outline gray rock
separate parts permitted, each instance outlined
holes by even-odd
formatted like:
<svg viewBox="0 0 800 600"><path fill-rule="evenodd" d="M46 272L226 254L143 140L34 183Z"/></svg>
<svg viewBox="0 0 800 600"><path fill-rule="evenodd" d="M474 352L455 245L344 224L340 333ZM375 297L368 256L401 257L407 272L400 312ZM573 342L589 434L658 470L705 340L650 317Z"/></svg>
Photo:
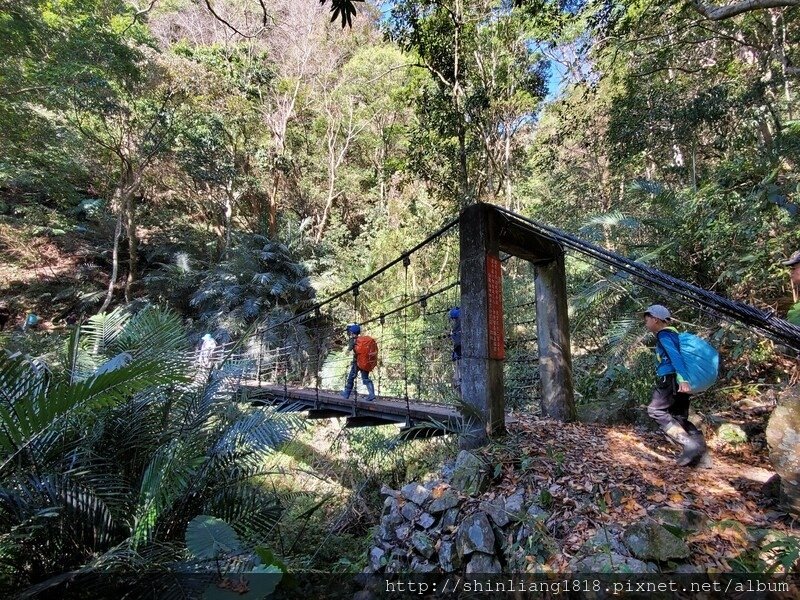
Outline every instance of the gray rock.
<svg viewBox="0 0 800 600"><path fill-rule="evenodd" d="M628 551L619 539L618 534L613 531L609 528L601 528L590 538L582 545L581 553L589 555L599 552L612 552L619 555L629 555Z"/></svg>
<svg viewBox="0 0 800 600"><path fill-rule="evenodd" d="M494 553L495 537L487 516L483 512L479 512L465 518L461 523L458 528L456 536L456 541L458 552L462 557L475 552L483 552L489 554Z"/></svg>
<svg viewBox="0 0 800 600"><path fill-rule="evenodd" d="M387 497L397 498L399 493L391 488L384 484L380 488L380 496L383 498L389 498Z"/></svg>
<svg viewBox="0 0 800 600"><path fill-rule="evenodd" d="M497 526L503 527L509 523L509 517L506 508L505 498L503 496L499 496L490 501L485 501L480 503L479 508L488 514L488 515Z"/></svg>
<svg viewBox="0 0 800 600"><path fill-rule="evenodd" d="M436 519L428 513L422 513L419 517L417 521L418 525L424 529L428 529L433 526L436 521Z"/></svg>
<svg viewBox="0 0 800 600"><path fill-rule="evenodd" d="M387 542L391 542L396 540L396 533L397 525L387 525L382 523L379 527L377 533L379 539Z"/></svg>
<svg viewBox="0 0 800 600"><path fill-rule="evenodd" d="M634 558L620 555L613 552L606 552L581 558L571 563L571 571L579 573L655 573L659 571L655 566Z"/></svg>
<svg viewBox="0 0 800 600"><path fill-rule="evenodd" d="M400 557L395 557L391 557L384 569L384 573L389 574L395 574L404 572L406 569L404 563Z"/></svg>
<svg viewBox="0 0 800 600"><path fill-rule="evenodd" d="M595 423L611 425L618 424L631 424L635 422L637 417L635 410L637 404L635 398L631 396L627 390L618 390L616 394L600 402L582 404L577 407L579 421L587 423Z"/></svg>
<svg viewBox="0 0 800 600"><path fill-rule="evenodd" d="M430 537L423 532L417 531L412 534L411 539L411 544L416 551L425 558L428 559L435 553L434 545Z"/></svg>
<svg viewBox="0 0 800 600"><path fill-rule="evenodd" d="M707 572L704 568L689 564L680 564L675 568L674 573L681 574L702 574Z"/></svg>
<svg viewBox="0 0 800 600"><path fill-rule="evenodd" d="M434 498L428 507L428 511L434 514L443 512L458 505L460 501L459 495L450 488L446 489L437 497L436 492L434 492Z"/></svg>
<svg viewBox="0 0 800 600"><path fill-rule="evenodd" d="M384 501L382 512L382 515L388 515L397 508L397 502L395 498L391 496L387 496Z"/></svg>
<svg viewBox="0 0 800 600"><path fill-rule="evenodd" d="M403 524L404 520L402 516L395 510L385 515L381 519L378 531L378 535L382 539L391 541L396 539L396 531L399 525Z"/></svg>
<svg viewBox="0 0 800 600"><path fill-rule="evenodd" d="M372 547L369 553L369 561L370 565L375 571L379 571L384 565L385 560L384 558L386 553L382 548L376 547Z"/></svg>
<svg viewBox="0 0 800 600"><path fill-rule="evenodd" d="M531 504L527 510L528 517L544 522L550 518L550 513L542 508L535 504Z"/></svg>
<svg viewBox="0 0 800 600"><path fill-rule="evenodd" d="M398 510L394 510L389 513L383 516L380 523L390 526L396 526L402 523L404 519Z"/></svg>
<svg viewBox="0 0 800 600"><path fill-rule="evenodd" d="M362 590L357 592L352 596L353 600L372 600L376 598L375 594L371 591L367 590Z"/></svg>
<svg viewBox="0 0 800 600"><path fill-rule="evenodd" d="M514 494L505 500L505 508L508 514L513 517L517 516L523 511L524 501L524 490L517 490Z"/></svg>
<svg viewBox="0 0 800 600"><path fill-rule="evenodd" d="M398 540L403 541L407 540L410 536L412 532L411 526L407 524L403 524L395 529L395 534Z"/></svg>
<svg viewBox="0 0 800 600"><path fill-rule="evenodd" d="M457 524L460 511L459 507L455 507L447 510L442 517L440 525L441 529L445 530L452 528Z"/></svg>
<svg viewBox="0 0 800 600"><path fill-rule="evenodd" d="M780 478L780 499L789 512L800 515L800 389L794 387L783 393L769 420L766 432L766 437L769 448L770 460Z"/></svg>
<svg viewBox="0 0 800 600"><path fill-rule="evenodd" d="M481 574L494 574L501 573L502 571L500 563L494 555L480 552L477 552L472 555L464 571L468 574L472 573Z"/></svg>
<svg viewBox="0 0 800 600"><path fill-rule="evenodd" d="M684 541L670 532L662 526L649 518L645 518L627 528L623 534L623 542L635 557L645 560L651 559L659 561L666 561L672 559L689 558L690 550Z"/></svg>
<svg viewBox="0 0 800 600"><path fill-rule="evenodd" d="M427 561L423 561L416 557L414 557L411 562L411 571L414 573L430 573L436 571L437 569L436 565L431 563Z"/></svg>
<svg viewBox="0 0 800 600"><path fill-rule="evenodd" d="M402 507L400 511L402 515L406 520L411 521L415 520L421 511L419 506L414 503L409 501L405 503Z"/></svg>
<svg viewBox="0 0 800 600"><path fill-rule="evenodd" d="M458 455L455 464L451 482L452 487L459 491L472 496L480 494L487 489L489 482L485 472L483 462L475 455L463 449Z"/></svg>
<svg viewBox="0 0 800 600"><path fill-rule="evenodd" d="M440 567L441 567L443 571L450 573L461 567L462 562L460 557L456 551L456 547L454 543L450 541L442 541L438 553Z"/></svg>
<svg viewBox="0 0 800 600"><path fill-rule="evenodd" d="M417 483L410 483L401 488L401 492L404 497L419 506L423 506L431 497L431 491L427 488Z"/></svg>
<svg viewBox="0 0 800 600"><path fill-rule="evenodd" d="M659 507L652 511L651 515L657 522L678 528L686 532L695 532L700 531L707 527L708 523L708 518L704 513L689 509L665 507Z"/></svg>

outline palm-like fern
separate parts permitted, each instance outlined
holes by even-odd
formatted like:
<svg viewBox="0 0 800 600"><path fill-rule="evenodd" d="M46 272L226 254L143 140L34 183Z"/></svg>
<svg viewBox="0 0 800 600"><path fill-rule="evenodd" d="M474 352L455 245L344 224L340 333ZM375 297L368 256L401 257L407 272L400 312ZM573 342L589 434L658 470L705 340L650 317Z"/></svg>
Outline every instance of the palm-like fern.
<svg viewBox="0 0 800 600"><path fill-rule="evenodd" d="M231 252L228 258L211 271L191 299L191 304L198 309L201 319L215 326L222 326L233 332L241 332L263 314L274 307L307 307L313 298L314 292L305 266L296 261L287 247L262 236L248 236L248 238L239 242L235 252Z"/></svg>
<svg viewBox="0 0 800 600"><path fill-rule="evenodd" d="M224 365L209 378L194 378L191 350L177 314L150 307L132 316L121 311L95 317L69 340L63 369L51 370L20 355L0 354L0 571L0 585L16 589L33 584L43 587L60 584L71 573L111 567L135 570L167 564L176 565L181 558L186 524L202 513L224 519L255 544L281 515L280 501L258 484L257 477L268 472L268 455L290 435L299 422L298 417L232 403L240 368Z"/></svg>

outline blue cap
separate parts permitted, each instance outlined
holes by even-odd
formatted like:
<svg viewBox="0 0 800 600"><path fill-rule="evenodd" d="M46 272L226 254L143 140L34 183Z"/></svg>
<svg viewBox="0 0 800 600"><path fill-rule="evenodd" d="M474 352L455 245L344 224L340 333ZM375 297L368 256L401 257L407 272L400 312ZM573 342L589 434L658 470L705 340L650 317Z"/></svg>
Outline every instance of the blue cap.
<svg viewBox="0 0 800 600"><path fill-rule="evenodd" d="M350 323L352 324L347 325L346 330L348 333L357 335L361 332L361 328L359 324L355 323Z"/></svg>
<svg viewBox="0 0 800 600"><path fill-rule="evenodd" d="M454 307L450 309L449 314L449 318L452 319L456 319L460 318L460 308L458 307Z"/></svg>

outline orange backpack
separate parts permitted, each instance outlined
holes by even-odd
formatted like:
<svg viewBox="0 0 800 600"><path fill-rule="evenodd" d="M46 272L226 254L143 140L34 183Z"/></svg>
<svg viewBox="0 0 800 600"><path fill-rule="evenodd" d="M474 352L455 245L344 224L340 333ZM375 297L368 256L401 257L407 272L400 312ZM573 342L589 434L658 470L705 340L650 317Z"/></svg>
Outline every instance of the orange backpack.
<svg viewBox="0 0 800 600"><path fill-rule="evenodd" d="M376 367L378 360L378 347L377 343L372 337L366 336L358 336L354 346L354 350L356 357L356 363L358 368L363 371L370 372Z"/></svg>

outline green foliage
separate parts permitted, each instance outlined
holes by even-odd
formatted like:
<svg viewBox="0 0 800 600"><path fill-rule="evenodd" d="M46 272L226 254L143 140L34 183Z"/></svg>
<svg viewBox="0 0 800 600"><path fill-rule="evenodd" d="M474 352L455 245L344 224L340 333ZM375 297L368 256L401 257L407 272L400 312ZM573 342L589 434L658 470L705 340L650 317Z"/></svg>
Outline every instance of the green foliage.
<svg viewBox="0 0 800 600"><path fill-rule="evenodd" d="M68 90L79 81L96 81L98 77L135 76L139 54L113 26L113 16L125 9L119 0L100 0L56 1L32 0L28 2L5 3L0 21L0 80L4 82L4 93L0 94L0 119L4 124L0 139L0 185L31 186L44 189L58 196L71 194L68 183L80 184L85 181L85 162L81 158L80 142L69 128L65 127L60 112L68 109L72 96Z"/></svg>
<svg viewBox="0 0 800 600"><path fill-rule="evenodd" d="M297 417L231 404L231 379L238 380L237 370L224 365L207 380L194 377L190 352L176 315L150 307L132 316L120 311L95 317L71 339L63 373L21 356L0 355L0 387L3 391L3 406L0 412L0 440L5 457L0 467L0 562L8 587L19 589L78 567L89 571L113 566L136 569L179 563L186 526L198 515L224 520L248 548L258 546L281 515L280 500L257 484L257 477L269 472L267 460L299 424ZM194 548L200 545L196 521L188 535ZM215 520L208 527L215 532L223 527ZM39 558L35 563L26 559L35 551ZM267 568L254 563L253 570Z"/></svg>
<svg viewBox="0 0 800 600"><path fill-rule="evenodd" d="M482 198L493 198L503 190L508 197L517 156L507 153L516 135L526 127L544 95L546 66L532 49L534 44L527 31L524 17L514 8L480 2L463 3L433 0L426 2L398 2L393 5L390 35L403 49L417 59L418 65L428 71L429 78L418 87L415 100L420 126L412 135L411 168L436 187L439 194L456 198L461 206Z"/></svg>
<svg viewBox="0 0 800 600"><path fill-rule="evenodd" d="M288 247L260 236L247 236L242 239L230 256L205 274L191 300L191 305L197 309L200 320L212 327L224 327L232 333L241 333L250 324L262 317L272 309L279 307L289 311L308 308L315 294L305 266L294 259Z"/></svg>
<svg viewBox="0 0 800 600"><path fill-rule="evenodd" d="M241 544L235 531L223 520L205 515L199 515L188 523L185 536L187 551L196 558L203 559L217 559L224 555L234 555L242 552Z"/></svg>

